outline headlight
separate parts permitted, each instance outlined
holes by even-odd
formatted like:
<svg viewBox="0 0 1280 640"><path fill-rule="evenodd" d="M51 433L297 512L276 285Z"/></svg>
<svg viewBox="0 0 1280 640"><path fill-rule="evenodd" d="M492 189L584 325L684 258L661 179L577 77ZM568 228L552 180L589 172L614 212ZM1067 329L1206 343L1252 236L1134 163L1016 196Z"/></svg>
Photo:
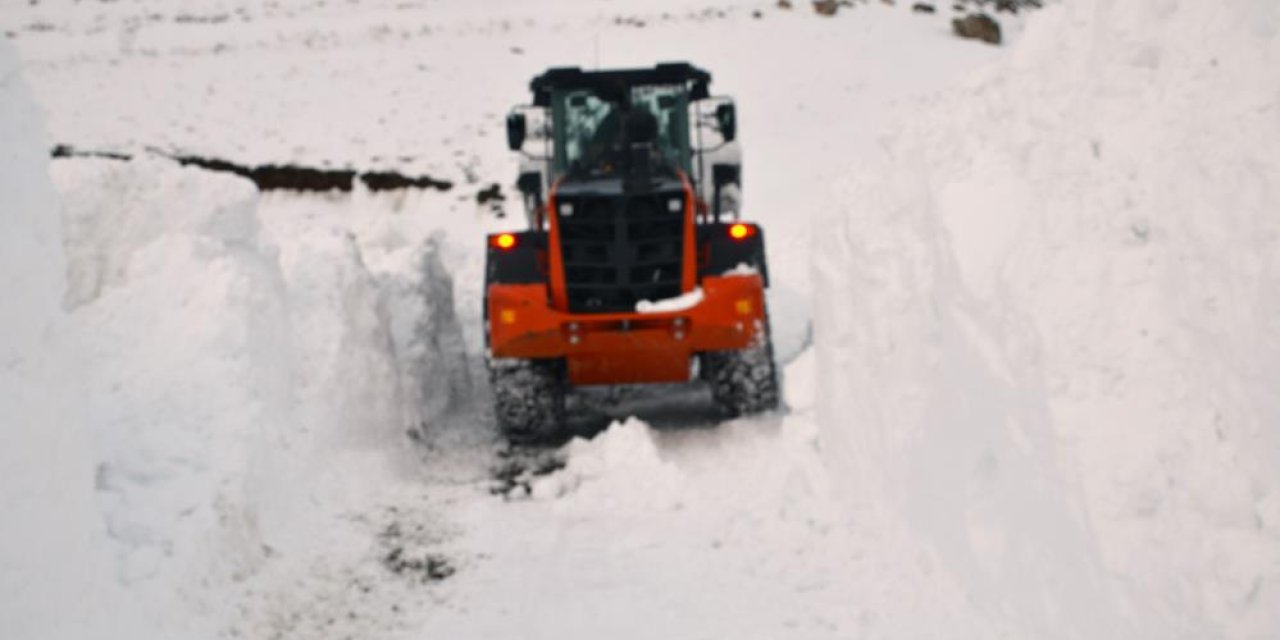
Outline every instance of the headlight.
<svg viewBox="0 0 1280 640"><path fill-rule="evenodd" d="M684 202L682 198L673 198L668 201L667 205L669 212L675 213L679 212L683 210Z"/></svg>
<svg viewBox="0 0 1280 640"><path fill-rule="evenodd" d="M561 216L566 216L564 217L572 216L574 212L573 204L570 202L563 202L558 205L558 209Z"/></svg>

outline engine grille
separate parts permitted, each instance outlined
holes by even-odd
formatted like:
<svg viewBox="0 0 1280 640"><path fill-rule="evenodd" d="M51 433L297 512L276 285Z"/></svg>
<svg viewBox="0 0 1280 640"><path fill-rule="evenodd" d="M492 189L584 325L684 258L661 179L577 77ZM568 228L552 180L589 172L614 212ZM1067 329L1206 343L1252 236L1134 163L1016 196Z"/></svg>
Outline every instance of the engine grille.
<svg viewBox="0 0 1280 640"><path fill-rule="evenodd" d="M572 204L573 212L570 216L557 213L569 311L574 312L634 312L636 301L664 299L680 295L684 238L684 210L670 211L668 203L674 199L683 201L682 192L658 194L603 196L583 196L558 200Z"/></svg>

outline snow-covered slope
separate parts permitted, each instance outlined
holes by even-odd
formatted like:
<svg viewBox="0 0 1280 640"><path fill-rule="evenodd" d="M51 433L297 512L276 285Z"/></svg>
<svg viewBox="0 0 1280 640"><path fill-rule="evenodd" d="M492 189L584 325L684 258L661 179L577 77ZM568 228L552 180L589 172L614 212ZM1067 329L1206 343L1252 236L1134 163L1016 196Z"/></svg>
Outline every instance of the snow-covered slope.
<svg viewBox="0 0 1280 640"><path fill-rule="evenodd" d="M79 640L110 629L138 638L129 603L112 577L105 527L99 517L94 485L95 457L85 425L82 401L84 384L77 362L77 346L61 304L66 277L56 195L48 177L48 157L41 119L22 79L14 50L7 42L0 42L0 191L0 294L6 309L0 316L0 469L4 469L0 490L0 637L16 640Z"/></svg>
<svg viewBox="0 0 1280 640"><path fill-rule="evenodd" d="M824 217L816 262L820 421L828 458L856 500L884 507L950 573L961 578L979 608L1012 616L1024 637L1273 637L1280 629L1280 218L1280 8L1268 2L1114 2L1081 0L1036 15L1011 57L913 113L902 132L886 140L878 168L852 170L842 209Z"/></svg>
<svg viewBox="0 0 1280 640"><path fill-rule="evenodd" d="M227 620L226 592L261 568L277 547L297 547L313 524L383 477L378 469L412 464L406 432L440 415L449 405L426 388L451 389L453 377L465 376L455 347L459 331L448 294L448 275L426 249L405 247L409 267L394 281L371 274L351 233L323 224L299 231L282 251L270 242L260 223L257 192L247 180L146 158L130 162L91 160L57 164L54 174L63 196L72 327L85 348L83 406L96 443L97 487L116 552L120 580L146 598L164 628L211 635L204 613L220 628ZM355 465L370 450L381 460L357 480L343 478L338 459ZM332 506L318 510L313 503L323 493Z"/></svg>

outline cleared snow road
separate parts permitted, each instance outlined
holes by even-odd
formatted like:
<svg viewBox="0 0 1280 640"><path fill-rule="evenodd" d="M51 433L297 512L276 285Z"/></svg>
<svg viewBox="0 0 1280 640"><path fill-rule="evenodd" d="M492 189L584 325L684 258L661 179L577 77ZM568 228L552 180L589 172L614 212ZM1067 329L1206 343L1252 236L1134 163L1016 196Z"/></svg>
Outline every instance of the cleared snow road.
<svg viewBox="0 0 1280 640"><path fill-rule="evenodd" d="M413 240L434 233L451 274L476 394L458 413L427 428L424 471L409 471L391 482L423 483L418 507L387 515L386 488L379 488L378 527L425 526L412 553L445 557L458 570L444 581L424 586L431 599L405 601L404 585L379 587L353 620L335 622L365 633L390 621L408 637L488 638L657 637L846 637L883 628L935 633L951 624L969 624L960 592L944 584L921 591L912 573L894 569L906 556L888 533L855 523L829 494L810 416L809 358L787 370L790 414L713 426L695 392L678 395L677 411L658 401L631 406L654 424L627 421L555 455L568 467L527 479L531 496L519 488L494 496L494 473L508 464L489 429L479 362L480 236L507 223L486 217L470 202L430 194L399 201L389 197L332 201L271 196L262 204L263 223L283 250L320 221L351 230L371 270L403 271ZM452 86L446 110L471 139L449 143L486 179L506 180L515 170L500 143L495 119L466 118L480 103L495 111L521 100L528 77L549 64L593 64L580 54L584 38L564 34L600 32L600 66L651 64L654 60L689 59L714 71L716 90L735 95L740 105L747 177L747 215L765 224L775 285L770 301L783 360L795 359L808 336L810 282L808 261L811 215L836 206L836 193L855 155L870 152L899 109L958 74L996 55L996 50L953 41L940 21L896 9L867 6L833 21L763 6L764 19L751 18L751 7L729 9L723 18L690 4L665 22L654 8L644 28L611 25L589 6L564 7L560 20L593 28L517 27L510 33L459 38L461 64L486 68L488 82ZM927 598L937 615L916 620L912 612ZM385 550L357 556L352 561L372 565ZM524 50L513 65L507 46L513 41ZM545 461L520 459L515 464L533 470ZM761 40L805 46L756 46Z"/></svg>

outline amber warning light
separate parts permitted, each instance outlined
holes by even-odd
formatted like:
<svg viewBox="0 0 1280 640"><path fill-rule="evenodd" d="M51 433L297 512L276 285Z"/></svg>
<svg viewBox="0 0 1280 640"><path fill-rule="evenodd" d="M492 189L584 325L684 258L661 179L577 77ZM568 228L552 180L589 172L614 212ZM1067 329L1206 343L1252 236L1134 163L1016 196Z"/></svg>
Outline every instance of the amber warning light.
<svg viewBox="0 0 1280 640"><path fill-rule="evenodd" d="M755 228L749 225L740 223L735 223L729 227L728 232L731 238L738 240L742 240L747 238L754 234Z"/></svg>
<svg viewBox="0 0 1280 640"><path fill-rule="evenodd" d="M516 237L514 234L506 233L491 236L491 244L495 247L500 249L507 250L514 248L516 244Z"/></svg>

